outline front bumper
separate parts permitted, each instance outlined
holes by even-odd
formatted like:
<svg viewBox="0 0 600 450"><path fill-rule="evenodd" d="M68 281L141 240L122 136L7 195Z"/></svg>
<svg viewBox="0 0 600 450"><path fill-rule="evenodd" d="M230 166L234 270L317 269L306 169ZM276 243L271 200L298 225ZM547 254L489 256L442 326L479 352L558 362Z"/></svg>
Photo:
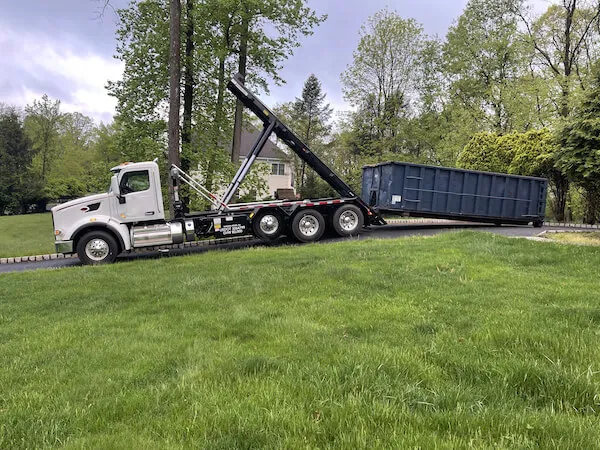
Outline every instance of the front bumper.
<svg viewBox="0 0 600 450"><path fill-rule="evenodd" d="M55 248L57 253L62 253L67 254L74 253L73 248L73 243L72 239L67 241L55 241Z"/></svg>

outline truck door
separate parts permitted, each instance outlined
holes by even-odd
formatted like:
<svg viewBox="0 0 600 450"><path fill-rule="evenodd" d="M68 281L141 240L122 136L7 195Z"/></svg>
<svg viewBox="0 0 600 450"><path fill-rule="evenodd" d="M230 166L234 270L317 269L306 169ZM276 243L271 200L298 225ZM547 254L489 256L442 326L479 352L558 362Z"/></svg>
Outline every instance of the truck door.
<svg viewBox="0 0 600 450"><path fill-rule="evenodd" d="M132 222L147 221L162 217L157 201L156 196L155 187L150 176L149 170L136 170L123 173L119 183L120 194L122 199L118 204L117 209L120 220L124 222Z"/></svg>

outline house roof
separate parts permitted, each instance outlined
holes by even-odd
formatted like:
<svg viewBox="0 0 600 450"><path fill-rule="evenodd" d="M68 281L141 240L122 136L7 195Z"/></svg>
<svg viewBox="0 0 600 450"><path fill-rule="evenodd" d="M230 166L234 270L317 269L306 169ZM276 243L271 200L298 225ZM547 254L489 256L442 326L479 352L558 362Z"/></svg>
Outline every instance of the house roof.
<svg viewBox="0 0 600 450"><path fill-rule="evenodd" d="M258 140L261 131L251 124L246 124L242 130L240 151L240 157L246 157L250 151L254 143ZM283 151L270 139L269 139L257 157L284 160L288 160L289 156ZM230 153L231 151L231 144L230 146Z"/></svg>

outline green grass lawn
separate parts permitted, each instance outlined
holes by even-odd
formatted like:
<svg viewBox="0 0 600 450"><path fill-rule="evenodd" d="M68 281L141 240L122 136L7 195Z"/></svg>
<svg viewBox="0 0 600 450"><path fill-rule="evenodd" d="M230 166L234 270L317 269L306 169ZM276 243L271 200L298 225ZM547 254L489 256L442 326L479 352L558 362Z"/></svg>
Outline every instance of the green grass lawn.
<svg viewBox="0 0 600 450"><path fill-rule="evenodd" d="M52 222L52 217L50 213L43 214L32 214L12 216L0 216L0 257L8 257L34 255L54 253L54 232Z"/></svg>
<svg viewBox="0 0 600 450"><path fill-rule="evenodd" d="M70 268L0 275L0 448L224 448L546 448L591 449L600 447L600 327L599 282L600 248L530 242L475 232L459 232L428 238L339 242L334 244L208 252L196 255L119 263L111 266Z"/></svg>

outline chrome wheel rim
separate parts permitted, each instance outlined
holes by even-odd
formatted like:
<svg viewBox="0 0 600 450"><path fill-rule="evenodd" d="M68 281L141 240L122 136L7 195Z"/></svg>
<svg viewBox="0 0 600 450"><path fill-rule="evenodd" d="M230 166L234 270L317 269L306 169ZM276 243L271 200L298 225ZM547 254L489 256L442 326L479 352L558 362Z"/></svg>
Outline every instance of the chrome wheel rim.
<svg viewBox="0 0 600 450"><path fill-rule="evenodd" d="M340 228L346 231L353 231L357 228L359 221L359 217L355 212L351 210L347 210L342 213L339 218L339 224Z"/></svg>
<svg viewBox="0 0 600 450"><path fill-rule="evenodd" d="M301 218L299 225L299 230L302 235L308 237L314 236L319 230L319 223L316 217L311 215L306 215Z"/></svg>
<svg viewBox="0 0 600 450"><path fill-rule="evenodd" d="M279 226L279 221L276 216L271 214L267 214L260 219L259 223L259 227L262 233L266 235L272 235L277 233Z"/></svg>
<svg viewBox="0 0 600 450"><path fill-rule="evenodd" d="M101 261L107 257L110 251L108 243L102 239L96 238L91 240L86 244L85 249L85 253L88 258L94 261Z"/></svg>

